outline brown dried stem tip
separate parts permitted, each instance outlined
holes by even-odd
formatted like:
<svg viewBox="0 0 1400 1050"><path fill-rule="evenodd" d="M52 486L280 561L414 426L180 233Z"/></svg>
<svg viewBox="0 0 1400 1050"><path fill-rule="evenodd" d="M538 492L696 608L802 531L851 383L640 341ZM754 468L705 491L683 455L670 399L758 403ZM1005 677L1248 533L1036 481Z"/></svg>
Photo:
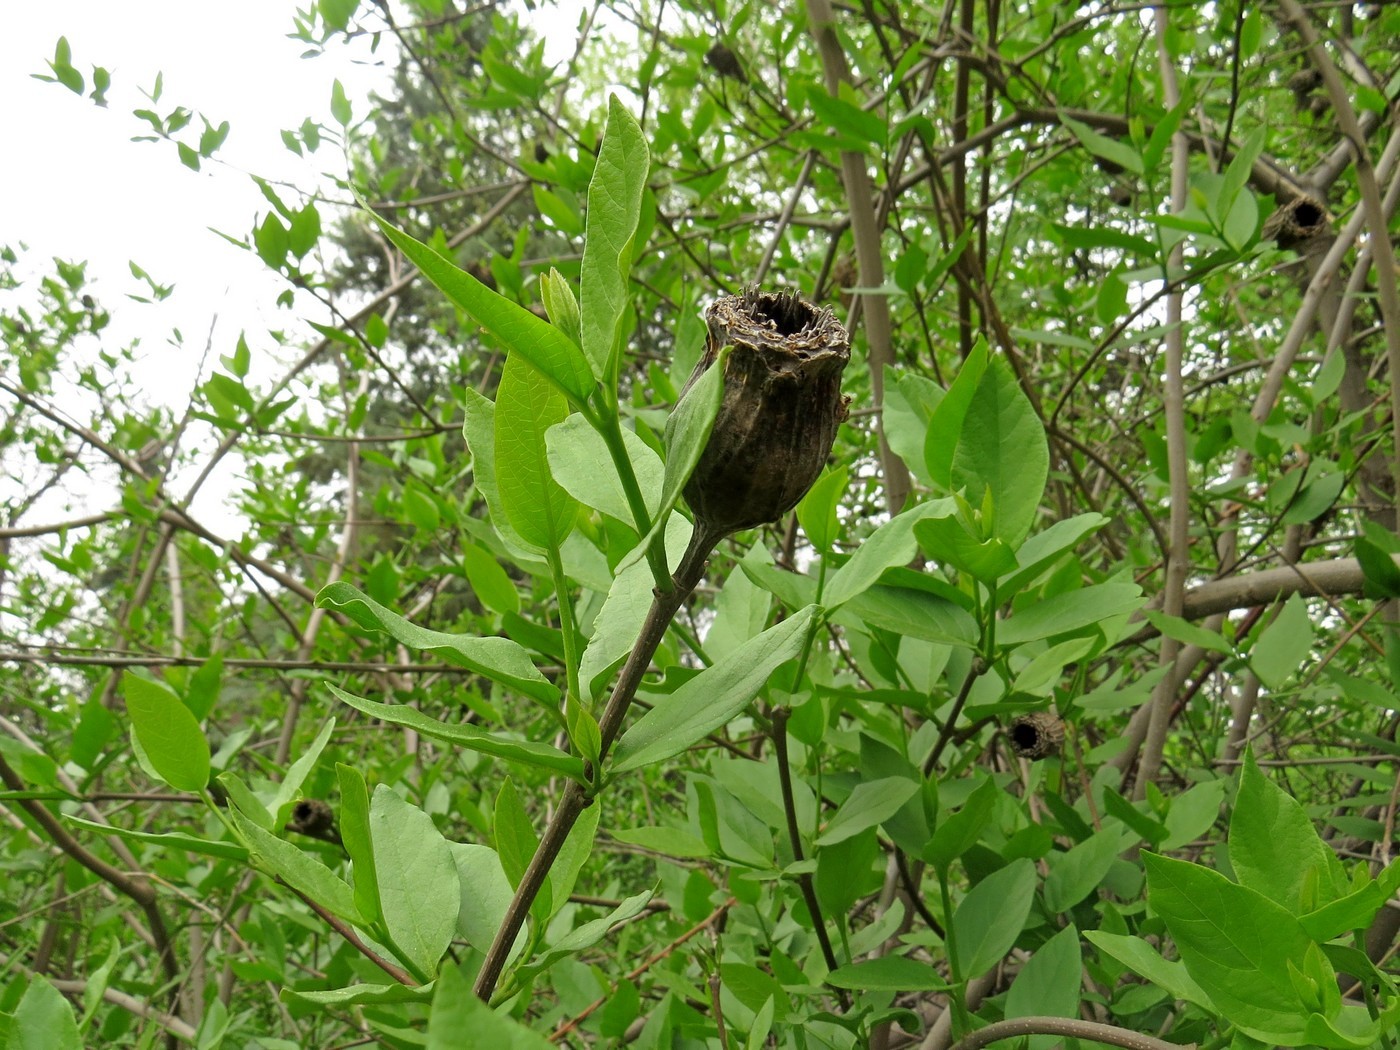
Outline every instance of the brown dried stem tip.
<svg viewBox="0 0 1400 1050"><path fill-rule="evenodd" d="M725 369L722 402L706 447L683 492L698 521L721 535L775 521L798 503L818 477L830 453L840 423L846 419L849 399L840 393L840 376L850 357L850 336L829 309L819 309L793 292L760 292L751 287L742 294L722 297L707 309L708 344L687 384L687 390L715 362L724 346L731 346Z"/></svg>

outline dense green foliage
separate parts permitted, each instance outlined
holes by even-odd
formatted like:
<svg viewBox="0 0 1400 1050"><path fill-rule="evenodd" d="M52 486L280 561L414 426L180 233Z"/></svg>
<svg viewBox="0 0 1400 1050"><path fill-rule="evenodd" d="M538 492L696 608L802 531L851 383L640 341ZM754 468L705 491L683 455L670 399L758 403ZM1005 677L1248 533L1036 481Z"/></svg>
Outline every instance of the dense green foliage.
<svg viewBox="0 0 1400 1050"><path fill-rule="evenodd" d="M329 112L283 134L287 148L350 173L331 195L258 181L268 203L238 245L327 308L303 346L257 331L217 351L181 413L150 400L75 262L31 283L17 245L0 262L0 662L6 670L0 717L0 1047L549 1046L885 1048L1008 1045L1394 1046L1400 1005L1393 978L1400 583L1394 407L1400 403L1400 288L1388 228L1400 195L1400 137L1394 133L1400 6L1369 4L1002 5L601 3L584 14L571 59L550 66L539 27L562 31L556 8L319 0L294 21L311 51L377 33L400 60L391 91L362 114L331 84ZM825 471L795 511L769 527L710 537L681 495L720 411L722 362L681 394L706 343L705 306L753 284L832 306L851 332L850 407ZM228 131L155 93L134 127L191 169L217 163ZM191 508L222 462L236 463L240 536L219 536ZM112 79L61 41L44 75L101 105Z"/></svg>

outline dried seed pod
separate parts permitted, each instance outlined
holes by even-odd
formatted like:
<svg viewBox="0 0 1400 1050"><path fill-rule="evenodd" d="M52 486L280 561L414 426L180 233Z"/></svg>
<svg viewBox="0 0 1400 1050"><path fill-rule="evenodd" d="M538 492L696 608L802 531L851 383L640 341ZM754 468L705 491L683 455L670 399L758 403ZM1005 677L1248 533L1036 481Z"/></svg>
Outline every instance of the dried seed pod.
<svg viewBox="0 0 1400 1050"><path fill-rule="evenodd" d="M1056 715L1048 710L1017 716L1006 731L1013 750L1019 757L1034 760L1059 754L1065 738L1065 723Z"/></svg>
<svg viewBox="0 0 1400 1050"><path fill-rule="evenodd" d="M1309 196L1299 196L1279 206L1265 222L1261 234L1264 239L1274 239L1280 248L1295 249L1307 255L1312 244L1325 248L1327 236L1330 232L1329 216L1325 203Z"/></svg>
<svg viewBox="0 0 1400 1050"><path fill-rule="evenodd" d="M749 289L742 295L721 297L706 312L708 336L706 348L687 384L687 389L715 363L722 348L730 346L725 366L722 401L710 437L683 494L698 519L722 534L772 522L794 507L817 478L830 453L839 424L846 419L849 399L840 394L840 376L850 357L850 337L829 309L819 309L793 292L771 293Z"/></svg>
<svg viewBox="0 0 1400 1050"><path fill-rule="evenodd" d="M743 83L747 83L747 77L737 56L732 50L717 40L705 54L704 58L707 64L723 77L727 77Z"/></svg>
<svg viewBox="0 0 1400 1050"><path fill-rule="evenodd" d="M289 829L315 838L326 838L333 834L334 814L329 804L320 799L304 798L294 803L288 824Z"/></svg>

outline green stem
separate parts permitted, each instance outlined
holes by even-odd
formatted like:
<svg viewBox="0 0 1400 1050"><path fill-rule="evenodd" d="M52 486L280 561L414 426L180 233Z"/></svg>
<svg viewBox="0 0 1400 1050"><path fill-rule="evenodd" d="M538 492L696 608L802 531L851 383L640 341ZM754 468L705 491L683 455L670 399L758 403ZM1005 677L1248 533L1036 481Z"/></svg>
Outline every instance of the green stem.
<svg viewBox="0 0 1400 1050"><path fill-rule="evenodd" d="M624 443L620 419L615 412L600 419L589 418L603 439L615 466L639 536L644 539L651 531L652 521L632 464ZM646 557L651 568L655 587L659 591L666 592L672 590L672 579L667 567L665 553L665 537L663 530L646 550Z"/></svg>
<svg viewBox="0 0 1400 1050"><path fill-rule="evenodd" d="M547 559L557 596L568 694L577 703L583 703L583 698L579 686L578 672L580 660L579 638L570 595L569 583L564 571L558 547L552 546L547 549Z"/></svg>
<svg viewBox="0 0 1400 1050"><path fill-rule="evenodd" d="M697 521L688 547L667 589L657 588L645 622L599 721L601 742L599 758L600 767L622 725L635 693L673 617L702 577L706 561L724 535ZM583 785L571 779L566 786L563 795L518 886L479 971L473 992L483 1001L492 1001L509 953L550 870L575 823L593 799Z"/></svg>
<svg viewBox="0 0 1400 1050"><path fill-rule="evenodd" d="M945 943L954 988L948 997L952 1015L952 1032L956 1038L971 1029L971 1018L967 1011L965 999L965 983L958 954L952 903L947 870L939 867L936 871L939 884L944 917Z"/></svg>

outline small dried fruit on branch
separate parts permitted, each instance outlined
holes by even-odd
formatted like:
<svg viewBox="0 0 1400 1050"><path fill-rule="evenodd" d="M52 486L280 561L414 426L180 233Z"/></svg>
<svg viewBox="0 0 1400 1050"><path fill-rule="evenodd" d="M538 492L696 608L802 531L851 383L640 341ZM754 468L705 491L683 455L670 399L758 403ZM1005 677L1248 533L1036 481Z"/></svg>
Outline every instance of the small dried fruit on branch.
<svg viewBox="0 0 1400 1050"><path fill-rule="evenodd" d="M743 83L747 83L747 77L739 60L735 53L721 42L715 42L704 56L707 64L723 77L727 77Z"/></svg>
<svg viewBox="0 0 1400 1050"><path fill-rule="evenodd" d="M1048 710L1017 716L1006 731L1013 750L1019 757L1034 760L1059 754L1065 738L1065 723L1057 716Z"/></svg>
<svg viewBox="0 0 1400 1050"><path fill-rule="evenodd" d="M850 357L850 337L829 309L819 309L793 292L769 293L750 289L742 295L721 297L706 312L708 338L705 351L687 384L687 389L716 362L723 347L730 347L724 368L722 401L705 449L683 492L696 517L718 532L728 533L774 521L793 508L816 480L828 458L840 423L846 419L849 400L840 393L840 376Z"/></svg>

